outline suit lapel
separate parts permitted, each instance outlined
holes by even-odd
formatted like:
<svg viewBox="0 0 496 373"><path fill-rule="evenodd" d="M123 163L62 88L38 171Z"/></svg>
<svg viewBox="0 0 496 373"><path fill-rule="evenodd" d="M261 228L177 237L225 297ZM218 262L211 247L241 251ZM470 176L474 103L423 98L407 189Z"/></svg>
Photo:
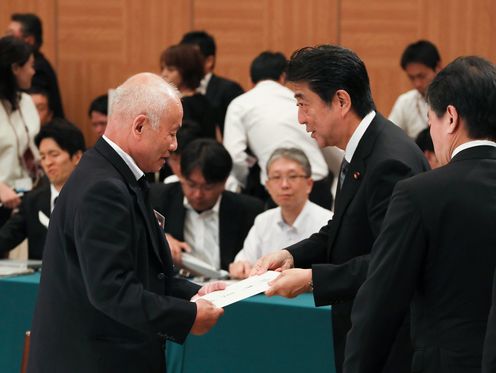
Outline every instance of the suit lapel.
<svg viewBox="0 0 496 373"><path fill-rule="evenodd" d="M343 219L349 205L357 193L359 188L366 173L366 160L373 149L376 139L381 130L380 122L384 119L378 112L360 140L350 163L348 171L339 194L336 199L335 206L334 224L331 225L331 230L329 234L329 243L328 247L332 248Z"/></svg>
<svg viewBox="0 0 496 373"><path fill-rule="evenodd" d="M169 250L165 250L168 248L167 243L156 221L150 204L145 201L144 194L130 169L124 161L105 140L99 139L94 148L107 159L119 172L127 183L130 190L135 197L140 211L144 219L149 236L153 251L157 258L162 264L172 263ZM164 258L166 262L164 263Z"/></svg>

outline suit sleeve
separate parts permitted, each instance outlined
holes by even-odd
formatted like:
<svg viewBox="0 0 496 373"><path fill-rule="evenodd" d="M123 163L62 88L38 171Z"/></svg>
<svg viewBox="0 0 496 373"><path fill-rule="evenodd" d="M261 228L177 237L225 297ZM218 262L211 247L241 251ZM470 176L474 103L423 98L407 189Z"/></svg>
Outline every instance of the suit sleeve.
<svg viewBox="0 0 496 373"><path fill-rule="evenodd" d="M390 207L385 218L383 229L372 249L372 257L367 279L358 292L354 302L351 318L353 326L347 336L344 372L365 373L381 372L385 363L398 331L408 311L423 264L427 248L426 239L426 232L418 206L411 197L409 192L400 184L393 195Z"/></svg>
<svg viewBox="0 0 496 373"><path fill-rule="evenodd" d="M196 305L190 301L170 296L163 296L145 289L135 271L135 257L132 253L138 249L146 249L148 243L140 241L139 229L144 229L142 219L135 201L123 183L107 180L97 184L87 190L75 218L75 242L83 279L91 304L109 317L128 326L146 333L162 335L171 340L182 343L189 332L196 317ZM173 293L180 294L181 285L171 278L166 278L166 283ZM184 295L193 289L185 290ZM171 270L166 276L172 276Z"/></svg>
<svg viewBox="0 0 496 373"><path fill-rule="evenodd" d="M327 305L335 302L348 301L353 299L356 293L366 278L370 256L366 254L355 257L341 264L312 264L312 274L314 286L314 297L316 305ZM364 185L367 217L368 228L375 239L379 233L389 204L393 189L397 182L413 175L412 169L404 163L394 160L390 160L382 163L373 170L371 175ZM361 252L369 252L369 249L365 248ZM331 219L329 225L334 224ZM361 233L357 229L357 234Z"/></svg>
<svg viewBox="0 0 496 373"><path fill-rule="evenodd" d="M12 215L0 229L0 253L5 253L13 249L23 241L27 236L27 232L25 216L25 200L23 199L19 208L18 212Z"/></svg>

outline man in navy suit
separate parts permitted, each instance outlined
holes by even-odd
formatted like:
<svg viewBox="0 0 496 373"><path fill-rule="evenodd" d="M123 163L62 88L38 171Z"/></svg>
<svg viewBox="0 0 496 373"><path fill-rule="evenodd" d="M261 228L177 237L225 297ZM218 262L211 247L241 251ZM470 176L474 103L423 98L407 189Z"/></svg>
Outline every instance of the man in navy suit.
<svg viewBox="0 0 496 373"><path fill-rule="evenodd" d="M177 90L157 75L143 72L130 78L116 89L111 112L105 134L91 150L87 151L62 190L51 218L44 255L44 264L32 328L28 372L165 372L165 340L182 343L189 333L202 334L208 331L222 314L223 310L204 300L189 301L196 293L201 294L224 286L207 286L201 289L195 284L176 278L169 249L149 202L148 187L144 173L159 171L168 156L176 147L176 134L182 119L182 107Z"/></svg>
<svg viewBox="0 0 496 373"><path fill-rule="evenodd" d="M62 119L56 119L53 123L43 127L35 138L35 143L39 150L41 159L40 163L49 182L45 182L25 195L22 199L18 212L13 214L0 230L0 252L6 252L12 250L26 238L28 239L28 259L42 259L42 255L50 216L59 193L62 188L81 158L85 148L84 137L78 128Z"/></svg>
<svg viewBox="0 0 496 373"><path fill-rule="evenodd" d="M298 119L318 142L321 147L336 146L346 151L341 169L333 219L317 233L305 240L261 258L256 264L252 273L261 273L269 268L285 270L273 283L267 294L292 297L306 291L313 291L316 306L332 304L332 320L336 369L341 372L346 334L350 327L350 314L355 294L366 277L370 251L379 232L395 183L401 180L428 169L428 164L416 144L406 136L402 130L376 112L370 89L368 75L364 64L354 52L338 46L324 45L316 47L308 47L294 52L289 62L287 77L295 94L299 108ZM390 357L388 372L397 373L407 370L410 362L408 332L406 325L398 339L397 349Z"/></svg>
<svg viewBox="0 0 496 373"><path fill-rule="evenodd" d="M205 76L201 82L198 91L205 95L217 112L218 121L223 134L224 124L227 108L232 100L244 92L243 88L236 82L214 74L214 70L216 62L216 44L213 36L204 31L192 31L184 34L180 44L192 44L197 45L204 59L204 64Z"/></svg>
<svg viewBox="0 0 496 373"><path fill-rule="evenodd" d="M264 206L262 201L253 197L225 190L225 185L232 167L231 157L223 145L212 139L197 139L190 143L182 150L180 160L180 182L168 184L157 184L152 186L150 194L152 205L156 210L165 216L165 230L175 263L181 266L181 254L183 250L188 252L217 269L227 270L230 264L243 246L244 241L257 215L263 211Z"/></svg>
<svg viewBox="0 0 496 373"><path fill-rule="evenodd" d="M492 280L496 261L496 232L494 224L496 211L496 67L484 59L474 56L457 58L435 77L427 92L429 126L437 158L445 166L400 182L396 186L378 238L373 247L367 279L357 294L352 313L352 327L347 340L344 371L348 373L381 372L398 329L410 309L412 338L415 349L411 372L442 373L477 373L481 371L482 348L491 301Z"/></svg>

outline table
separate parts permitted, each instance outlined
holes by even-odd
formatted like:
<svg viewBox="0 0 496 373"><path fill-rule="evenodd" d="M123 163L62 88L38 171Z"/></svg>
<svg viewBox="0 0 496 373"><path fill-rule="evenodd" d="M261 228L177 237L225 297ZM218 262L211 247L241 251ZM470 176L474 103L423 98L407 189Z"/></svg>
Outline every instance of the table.
<svg viewBox="0 0 496 373"><path fill-rule="evenodd" d="M168 342L167 351L167 364L169 373L218 372L293 372L334 372L330 307L315 308L311 294L303 294L295 299L287 299L279 297L268 298L263 295L258 295L238 303L226 307L224 315L216 326L205 336L189 336L183 346ZM32 314L34 309L40 275L36 274L0 279L0 373L19 372L25 331L30 329Z"/></svg>

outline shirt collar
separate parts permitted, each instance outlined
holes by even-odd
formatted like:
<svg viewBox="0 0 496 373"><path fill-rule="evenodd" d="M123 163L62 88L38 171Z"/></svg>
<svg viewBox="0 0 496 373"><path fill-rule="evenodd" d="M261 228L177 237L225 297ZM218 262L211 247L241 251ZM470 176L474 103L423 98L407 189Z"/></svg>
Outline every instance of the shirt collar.
<svg viewBox="0 0 496 373"><path fill-rule="evenodd" d="M280 207L278 207L279 211L278 212L278 216L279 218L277 222L278 226L282 229L282 228L286 227L289 229L293 229L297 232L301 229L302 229L305 222L305 218L307 211L308 211L310 202L307 200L303 208L300 213L297 217L292 225L288 225L284 220L282 216L282 212Z"/></svg>
<svg viewBox="0 0 496 373"><path fill-rule="evenodd" d="M469 141L460 145L456 147L452 153L451 158L451 159L455 157L457 154L466 149L478 146L491 146L496 147L496 142L488 140L472 140L474 141Z"/></svg>
<svg viewBox="0 0 496 373"><path fill-rule="evenodd" d="M211 209L203 211L200 213L197 212L190 204L186 197L183 198L183 204L186 209L194 212L198 214L199 215L201 215L205 213L209 213L211 212L219 214L220 205L222 197L222 194L220 194L219 198Z"/></svg>
<svg viewBox="0 0 496 373"><path fill-rule="evenodd" d="M345 150L345 158L348 163L350 163L361 139L372 121L376 117L376 112L373 110L367 114L362 120L358 126L355 130L348 143Z"/></svg>
<svg viewBox="0 0 496 373"><path fill-rule="evenodd" d="M50 211L54 211L53 210L55 206L55 199L59 196L59 192L51 182L50 185Z"/></svg>
<svg viewBox="0 0 496 373"><path fill-rule="evenodd" d="M207 90L207 88L213 74L210 72L208 72L200 82L200 84L198 88L197 87L197 92L202 94L205 95Z"/></svg>
<svg viewBox="0 0 496 373"><path fill-rule="evenodd" d="M133 158L123 150L115 143L103 134L103 139L112 147L128 166L135 177L137 181L138 180L144 175L144 173L137 165Z"/></svg>

